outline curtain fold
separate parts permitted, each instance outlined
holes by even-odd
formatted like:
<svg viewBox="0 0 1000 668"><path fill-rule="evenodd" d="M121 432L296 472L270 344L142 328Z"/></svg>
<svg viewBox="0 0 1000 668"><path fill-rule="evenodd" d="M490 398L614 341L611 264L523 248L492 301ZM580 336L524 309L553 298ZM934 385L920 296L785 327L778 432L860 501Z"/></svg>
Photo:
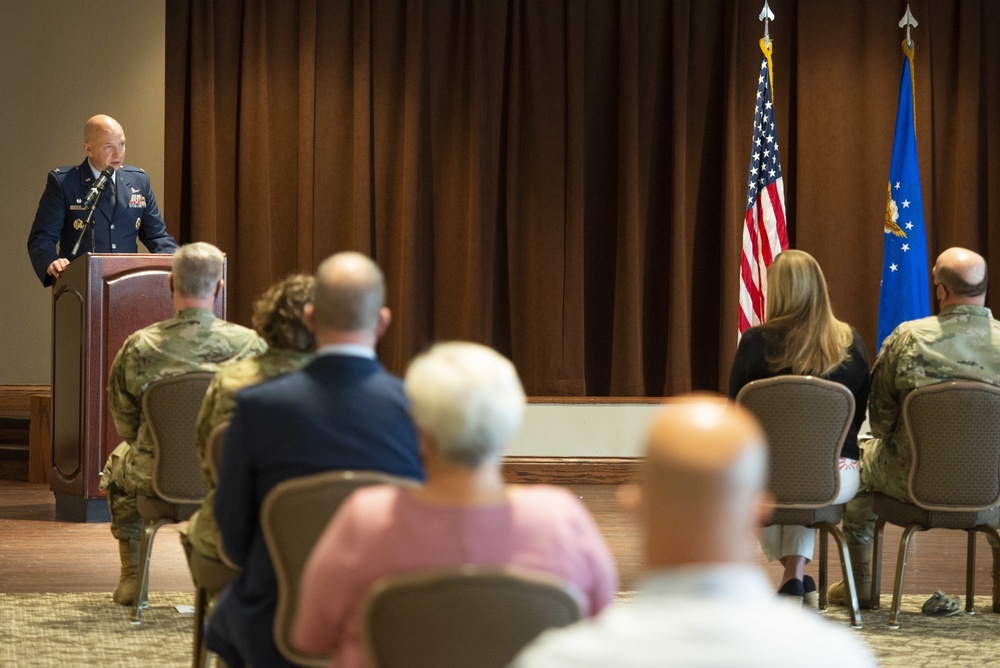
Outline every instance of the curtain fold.
<svg viewBox="0 0 1000 668"><path fill-rule="evenodd" d="M724 387L735 348L739 253L759 54L759 1L481 0L168 0L165 214L182 241L209 240L229 254L230 318L248 324L255 296L288 272L309 272L330 253L351 249L371 254L385 271L393 323L379 348L382 361L399 374L413 355L435 340L468 339L493 346L513 359L530 395L656 396ZM836 2L774 0L775 100L791 245L814 254L825 270L836 314L857 328L873 351L882 253L882 217L901 59L898 2ZM974 247L1000 268L1000 243L993 232L1000 209L1000 57L989 41L1000 29L999 3L914 0L918 137L931 258L951 244Z"/></svg>

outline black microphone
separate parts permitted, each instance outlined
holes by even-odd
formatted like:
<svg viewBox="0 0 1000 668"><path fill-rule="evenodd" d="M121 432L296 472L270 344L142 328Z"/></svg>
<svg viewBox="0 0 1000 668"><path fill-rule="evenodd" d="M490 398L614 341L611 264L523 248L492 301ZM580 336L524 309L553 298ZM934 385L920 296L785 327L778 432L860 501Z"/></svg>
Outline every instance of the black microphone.
<svg viewBox="0 0 1000 668"><path fill-rule="evenodd" d="M94 206L97 200L115 171L113 167L107 166L100 174L91 188L83 204L84 208L90 209Z"/></svg>

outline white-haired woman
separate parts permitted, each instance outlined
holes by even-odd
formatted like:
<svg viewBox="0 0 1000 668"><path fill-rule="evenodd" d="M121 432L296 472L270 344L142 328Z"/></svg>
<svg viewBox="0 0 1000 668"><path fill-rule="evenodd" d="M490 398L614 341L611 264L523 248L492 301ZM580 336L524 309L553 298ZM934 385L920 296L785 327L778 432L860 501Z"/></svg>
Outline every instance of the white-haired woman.
<svg viewBox="0 0 1000 668"><path fill-rule="evenodd" d="M825 278L817 261L808 252L789 250L779 254L767 270L766 323L746 330L740 342L730 375L729 394L734 399L742 387L753 380L788 374L818 376L846 386L855 397L855 414L844 443L839 464L840 494L834 503L844 503L855 496L860 484L858 432L863 422L871 384L866 351L862 337L847 324L837 319L831 309ZM804 567L813 557L816 530L795 526L769 526L761 532L761 543L768 560L780 560L784 568L779 594L807 600L812 607L817 597L815 581L804 573ZM831 589L830 602L844 602L842 585Z"/></svg>
<svg viewBox="0 0 1000 668"><path fill-rule="evenodd" d="M524 412L525 396L513 365L493 350L477 344L455 342L438 344L410 364L404 385L411 404L411 414L418 431L426 475L425 486L413 490L381 485L358 490L348 499L322 535L307 564L301 587L294 641L304 651L335 654L338 668L366 666L357 614L371 584L385 575L466 564L515 566L554 574L576 585L586 597L586 614L593 615L609 603L617 590L617 574L608 549L584 506L570 493L552 486L511 486L504 483L499 466L503 447L519 429Z"/></svg>

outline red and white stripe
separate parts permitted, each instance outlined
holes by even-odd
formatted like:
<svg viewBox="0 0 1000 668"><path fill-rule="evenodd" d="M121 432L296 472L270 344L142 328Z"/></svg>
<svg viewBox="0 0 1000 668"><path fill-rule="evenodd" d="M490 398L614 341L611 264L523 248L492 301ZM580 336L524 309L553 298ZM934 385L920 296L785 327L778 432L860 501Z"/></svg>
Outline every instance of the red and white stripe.
<svg viewBox="0 0 1000 668"><path fill-rule="evenodd" d="M741 335L747 328L763 323L765 314L765 298L767 286L766 270L776 256L789 245L785 221L784 206L783 180L779 178L766 186L746 211L741 256L741 274L739 304L739 331Z"/></svg>

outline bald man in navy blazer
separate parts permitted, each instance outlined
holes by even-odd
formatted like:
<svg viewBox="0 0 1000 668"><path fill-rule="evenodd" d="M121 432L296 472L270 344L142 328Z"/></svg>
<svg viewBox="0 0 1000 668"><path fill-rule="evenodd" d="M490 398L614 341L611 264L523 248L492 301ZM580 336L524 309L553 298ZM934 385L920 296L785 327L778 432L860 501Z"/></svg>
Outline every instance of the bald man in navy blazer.
<svg viewBox="0 0 1000 668"><path fill-rule="evenodd" d="M214 507L225 555L244 569L222 594L208 623L207 647L221 656L229 668L251 664L255 666L292 666L277 650L272 631L277 600L276 578L259 523L260 509L269 491L286 479L329 470L376 470L403 477L423 479L416 432L408 413L408 404L400 379L388 373L375 358L375 344L390 323L390 310L384 306L384 281L381 270L367 257L357 253L339 253L324 261L317 270L315 302L304 309L305 319L315 333L318 356L306 367L236 393L237 405L225 442Z"/></svg>
<svg viewBox="0 0 1000 668"><path fill-rule="evenodd" d="M88 120L84 128L84 147L88 156L79 166L61 167L50 172L28 239L28 250L34 270L45 287L51 285L72 259L71 252L81 233L89 212L83 205L92 187L105 167L113 168L114 174L97 201L93 219L93 243L89 231L84 234L78 253L138 253L137 238L153 253L175 253L178 244L167 231L151 188L149 177L141 168L123 165L126 139L122 127L115 119L105 115L97 115Z"/></svg>

